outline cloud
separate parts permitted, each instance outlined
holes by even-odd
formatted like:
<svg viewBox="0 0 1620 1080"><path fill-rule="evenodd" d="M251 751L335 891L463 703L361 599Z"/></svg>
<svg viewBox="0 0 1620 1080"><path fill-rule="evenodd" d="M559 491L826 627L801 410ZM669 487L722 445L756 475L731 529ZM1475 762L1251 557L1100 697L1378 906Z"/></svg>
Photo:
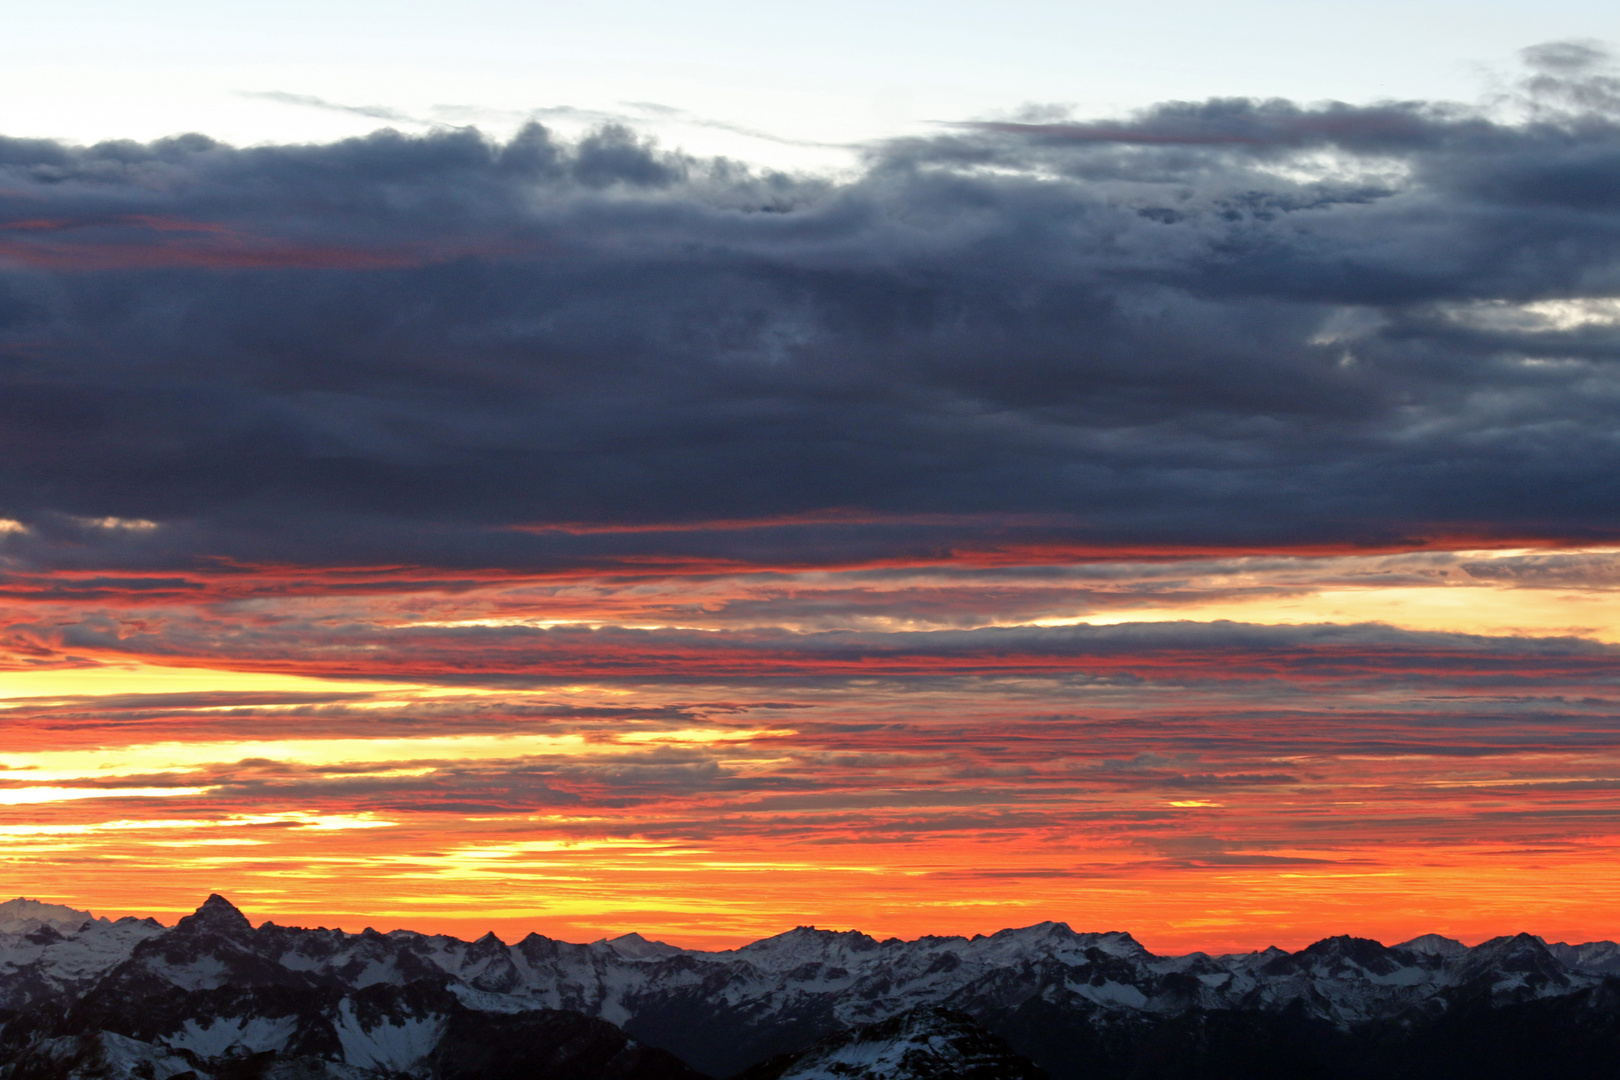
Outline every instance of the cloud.
<svg viewBox="0 0 1620 1080"><path fill-rule="evenodd" d="M1599 315L1576 321L1457 318L1459 310L1536 311L1620 295L1614 259L1620 136L1600 56L1566 44L1530 55L1561 96L1521 123L1441 104L1321 105L1229 100L1165 105L1124 120L979 124L874 147L860 176L838 181L761 172L663 150L611 125L570 143L534 125L500 145L469 129L379 134L329 145L232 148L199 137L75 147L35 139L0 141L0 515L22 524L0 536L13 567L179 567L234 563L535 568L674 565L881 564L1017 551L1399 547L1454 540L1613 538L1620 461L1611 431L1620 325ZM151 530L87 530L75 521L150 520Z"/></svg>
<svg viewBox="0 0 1620 1080"><path fill-rule="evenodd" d="M399 110L379 105L357 106L333 102L317 96L280 91L238 91L239 97L310 108L348 113L375 119L424 125L430 121L419 120Z"/></svg>
<svg viewBox="0 0 1620 1080"><path fill-rule="evenodd" d="M1286 681L1323 686L1345 681L1420 682L1437 687L1609 685L1620 647L1575 637L1522 637L1403 630L1381 624L1256 625L1223 620L1090 625L981 627L967 630L794 631L768 625L741 629L567 625L396 626L360 621L323 621L261 611L252 619L221 620L217 615L100 614L59 617L50 623L15 623L4 629L3 646L34 657L95 657L114 662L133 659L302 675L441 683L540 687L584 680L749 683L762 679L943 678L1001 675L1135 677L1153 680Z"/></svg>
<svg viewBox="0 0 1620 1080"><path fill-rule="evenodd" d="M1616 77L1614 55L1604 43L1592 40L1570 40L1544 43L1521 50L1521 57L1534 73L1524 83L1533 107L1542 110L1553 108L1614 111L1620 104L1620 78Z"/></svg>

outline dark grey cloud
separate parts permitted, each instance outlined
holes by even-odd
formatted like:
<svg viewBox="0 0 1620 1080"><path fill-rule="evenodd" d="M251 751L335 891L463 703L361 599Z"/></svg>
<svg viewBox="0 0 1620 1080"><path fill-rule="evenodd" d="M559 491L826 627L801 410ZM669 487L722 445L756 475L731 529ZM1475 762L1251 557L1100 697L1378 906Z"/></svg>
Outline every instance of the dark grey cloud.
<svg viewBox="0 0 1620 1080"><path fill-rule="evenodd" d="M852 678L1116 673L1181 684L1205 680L1298 683L1377 682L1441 692L1578 687L1607 699L1617 676L1620 647L1577 637L1522 637L1405 630L1382 624L1263 625L1218 620L881 632L847 630L799 632L773 627L727 630L528 625L414 626L261 617L248 624L184 615L168 618L142 612L127 615L95 614L52 623L13 623L0 640L8 649L46 660L83 652L103 658L187 659L230 666L363 678L407 677L416 682L538 688L580 681L744 683L765 679L844 681Z"/></svg>
<svg viewBox="0 0 1620 1080"><path fill-rule="evenodd" d="M611 125L570 144L533 125L502 145L469 129L371 136L330 145L230 148L199 137L79 147L15 138L0 144L0 513L29 527L0 533L13 566L169 566L217 560L551 567L660 559L804 563L938 557L968 547L1087 543L1145 545L1391 544L1443 534L1612 539L1620 529L1619 323L1591 302L1620 294L1620 122L1601 50L1577 42L1532 51L1526 120L1510 122L1442 104L1320 105L1240 100L1168 104L1121 121L986 123L881 145L847 182L793 177L662 151ZM511 526L731 522L766 523L656 532L514 531Z"/></svg>

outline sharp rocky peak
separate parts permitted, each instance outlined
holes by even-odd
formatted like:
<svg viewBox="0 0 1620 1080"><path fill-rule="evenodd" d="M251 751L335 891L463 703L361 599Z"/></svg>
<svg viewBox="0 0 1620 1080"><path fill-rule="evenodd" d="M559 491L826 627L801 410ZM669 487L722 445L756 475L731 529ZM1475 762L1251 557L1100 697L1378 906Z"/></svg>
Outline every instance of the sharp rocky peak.
<svg viewBox="0 0 1620 1080"><path fill-rule="evenodd" d="M216 893L211 895L190 915L181 918L177 923L175 929L195 932L204 931L215 933L233 934L252 930L252 925L243 913L224 897Z"/></svg>

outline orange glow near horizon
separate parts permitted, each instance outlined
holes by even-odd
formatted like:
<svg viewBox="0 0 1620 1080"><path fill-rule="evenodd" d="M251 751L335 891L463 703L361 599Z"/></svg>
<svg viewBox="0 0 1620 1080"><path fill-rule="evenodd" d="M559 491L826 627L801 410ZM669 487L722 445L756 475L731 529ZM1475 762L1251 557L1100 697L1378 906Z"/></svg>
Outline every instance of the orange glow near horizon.
<svg viewBox="0 0 1620 1080"><path fill-rule="evenodd" d="M1500 549L1306 556L1294 553L1018 567L965 565L615 576L405 575L358 590L290 569L284 591L263 571L251 589L198 574L162 586L21 582L0 595L0 863L14 891L103 913L177 916L220 891L258 921L589 939L632 931L691 947L729 947L804 923L897 936L984 932L1051 919L1085 930L1127 930L1156 952L1292 947L1338 932L1396 941L1432 931L1471 941L1521 930L1570 941L1620 937L1620 605L1620 554L1613 549Z"/></svg>
<svg viewBox="0 0 1620 1080"><path fill-rule="evenodd" d="M218 882L259 853L198 845L182 856L187 876L198 884L189 891L170 885L157 905L145 897L95 910L97 914L152 916L170 924L212 891L223 891L253 918L291 925L445 933L472 939L492 930L509 942L532 932L565 940L586 941L631 932L690 948L726 949L801 925L861 930L879 938L984 933L1056 918L1079 930L1127 930L1156 953L1248 951L1274 945L1293 950L1345 929L1392 944L1431 932L1473 943L1522 929L1578 944L1612 919L1612 897L1620 882L1620 850L1599 844L1561 865L1581 870L1578 890L1536 879L1549 868L1547 858L1493 847L1386 849L1380 866L1207 870L1199 875L1149 875L1103 862L1055 882L1041 865L1023 879L1009 869L1002 880L1019 883L1015 895L994 896L960 887L989 859L1004 865L1024 853L985 843L926 855L898 847L818 852L800 862L783 859L780 852L715 860L713 852L665 848L662 867L644 865L660 853L641 850L557 849L550 859L525 859L521 874L504 889L477 888L499 869L463 852L451 856L473 866L431 875L433 890L404 891L394 875L359 872L343 887L312 873L288 882L250 882L232 891ZM360 847L389 862L373 833L326 858L328 866L354 862ZM387 904L355 904L355 897L382 886L396 893ZM79 895L58 893L44 898L87 907ZM1528 902L1537 913L1530 923L1522 916Z"/></svg>

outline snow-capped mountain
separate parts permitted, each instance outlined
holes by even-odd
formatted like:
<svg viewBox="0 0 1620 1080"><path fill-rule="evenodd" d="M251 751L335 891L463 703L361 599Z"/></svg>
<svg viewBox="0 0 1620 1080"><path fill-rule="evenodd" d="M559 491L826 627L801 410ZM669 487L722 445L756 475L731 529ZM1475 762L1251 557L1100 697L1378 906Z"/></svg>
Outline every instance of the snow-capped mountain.
<svg viewBox="0 0 1620 1080"><path fill-rule="evenodd" d="M1469 947L1431 934L1394 947L1351 937L1328 938L1294 954L1278 949L1231 955L1154 956L1126 933L1078 933L1057 922L981 936L877 940L861 933L800 928L726 952L686 950L633 935L581 945L531 935L511 946L490 935L472 942L405 931L348 933L253 924L229 902L215 895L171 929L149 920L94 918L85 912L23 900L0 906L13 930L0 932L0 1059L14 1062L1 1080L72 1074L87 1053L145 1062L140 1074L156 1079L179 1060L201 1076L253 1055L272 1055L279 1068L362 1070L386 1075L447 1076L447 1045L478 1024L489 1029L468 1045L525 1045L573 1016L584 1040L632 1057L648 1078L676 1075L686 1066L720 1077L902 1015L927 1018L929 1006L944 1006L1002 1038L1058 1078L1103 1075L1084 1063L1121 1060L1184 1028L1192 1046L1235 1017L1269 1031L1311 1030L1316 1041L1355 1038L1381 1024L1393 1031L1435 1031L1483 1008L1492 1018L1554 1015L1559 1009L1620 1010L1620 947L1606 941L1569 946L1522 934ZM860 1046L913 1037L878 1033Z"/></svg>
<svg viewBox="0 0 1620 1080"><path fill-rule="evenodd" d="M68 906L51 904L21 897L0 904L0 934L9 935L26 934L47 926L60 931L76 931L87 921L94 921L88 912L79 911Z"/></svg>
<svg viewBox="0 0 1620 1080"><path fill-rule="evenodd" d="M981 1028L968 1015L936 1005L921 1006L880 1022L832 1035L799 1054L781 1055L745 1071L736 1080L1047 1080L1044 1071L1016 1053L1003 1040Z"/></svg>
<svg viewBox="0 0 1620 1080"><path fill-rule="evenodd" d="M154 920L93 918L89 912L19 898L0 905L0 1010L17 1010L35 1002L59 1001L76 996L130 956L138 943L164 933L165 928Z"/></svg>

